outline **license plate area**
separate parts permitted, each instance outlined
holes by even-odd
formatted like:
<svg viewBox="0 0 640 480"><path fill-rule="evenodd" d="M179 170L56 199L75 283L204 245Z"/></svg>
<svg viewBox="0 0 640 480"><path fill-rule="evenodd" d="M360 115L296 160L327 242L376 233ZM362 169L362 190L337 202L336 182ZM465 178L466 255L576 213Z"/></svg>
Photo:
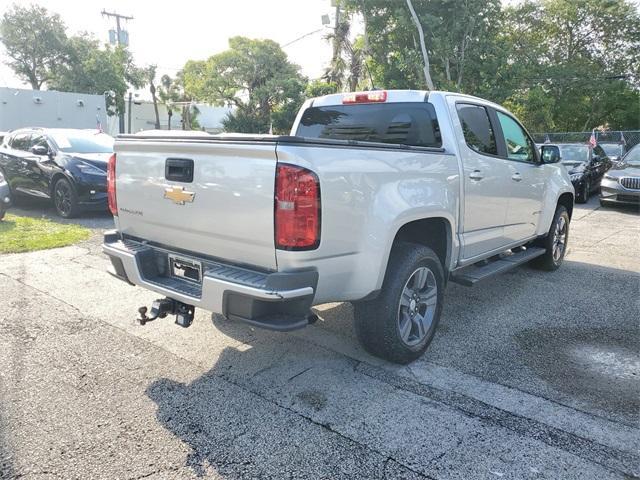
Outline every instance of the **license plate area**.
<svg viewBox="0 0 640 480"><path fill-rule="evenodd" d="M169 264L171 276L196 283L202 283L202 263L197 261L183 257L171 254L169 254Z"/></svg>

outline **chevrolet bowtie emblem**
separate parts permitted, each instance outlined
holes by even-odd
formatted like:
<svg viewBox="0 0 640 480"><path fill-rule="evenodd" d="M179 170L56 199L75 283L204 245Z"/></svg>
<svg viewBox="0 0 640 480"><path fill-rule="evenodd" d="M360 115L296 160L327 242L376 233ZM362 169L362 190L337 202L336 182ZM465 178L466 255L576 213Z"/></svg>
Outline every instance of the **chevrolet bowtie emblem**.
<svg viewBox="0 0 640 480"><path fill-rule="evenodd" d="M185 191L183 187L174 186L166 188L165 187L164 198L168 199L172 201L178 205L183 205L187 202L192 203L195 196L194 192Z"/></svg>

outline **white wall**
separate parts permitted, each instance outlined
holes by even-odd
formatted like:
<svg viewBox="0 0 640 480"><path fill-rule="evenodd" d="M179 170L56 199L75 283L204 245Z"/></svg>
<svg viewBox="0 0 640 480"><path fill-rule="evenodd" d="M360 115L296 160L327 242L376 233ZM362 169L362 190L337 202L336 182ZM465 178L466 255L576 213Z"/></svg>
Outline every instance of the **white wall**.
<svg viewBox="0 0 640 480"><path fill-rule="evenodd" d="M210 133L219 133L222 129L222 121L231 110L230 108L222 107L214 107L203 104L196 104L200 112L197 117L200 126ZM155 117L153 103L149 101L142 101L140 104L132 103L131 114L131 132L134 133L144 130L155 129ZM168 129L168 117L166 107L162 104L158 104L160 126L162 130ZM180 110L173 112L171 123L171 130L179 130L182 128ZM128 117L125 113L125 131L128 126Z"/></svg>
<svg viewBox="0 0 640 480"><path fill-rule="evenodd" d="M109 126L114 123L112 118L107 121L104 97L100 95L94 95L53 91L39 91L23 89L0 87L0 131L6 131L22 127L75 128L96 128L99 120L104 131L110 131ZM117 130L117 120L115 126Z"/></svg>

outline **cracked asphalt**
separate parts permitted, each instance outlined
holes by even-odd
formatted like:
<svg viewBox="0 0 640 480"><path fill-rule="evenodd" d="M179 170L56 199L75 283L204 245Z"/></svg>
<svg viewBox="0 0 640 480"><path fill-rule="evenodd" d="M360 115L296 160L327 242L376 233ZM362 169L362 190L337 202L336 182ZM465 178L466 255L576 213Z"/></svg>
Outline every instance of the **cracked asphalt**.
<svg viewBox="0 0 640 480"><path fill-rule="evenodd" d="M574 210L567 261L558 272L546 273L524 267L470 288L450 284L439 330L427 355L407 367L392 365L367 355L355 342L350 304L331 304L318 307L320 322L290 335L261 331L198 310L193 327L184 330L165 318L142 327L134 323L137 307L149 304L157 295L112 279L106 272L108 261L100 252L100 232L111 226L108 217L84 217L79 221L96 232L88 242L55 250L0 256L0 479L163 478L454 479L627 479L640 477L640 331L640 216L634 211L598 208L596 199ZM40 215L35 206L18 209L17 214Z"/></svg>

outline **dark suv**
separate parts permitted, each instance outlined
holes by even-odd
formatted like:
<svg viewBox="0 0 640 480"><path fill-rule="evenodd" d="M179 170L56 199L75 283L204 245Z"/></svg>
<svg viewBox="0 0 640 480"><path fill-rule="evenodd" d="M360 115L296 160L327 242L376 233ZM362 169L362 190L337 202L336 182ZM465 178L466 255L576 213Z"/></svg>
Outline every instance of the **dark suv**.
<svg viewBox="0 0 640 480"><path fill-rule="evenodd" d="M108 157L113 153L113 138L97 130L24 128L10 132L5 138L0 149L0 171L9 185L11 192L14 196L22 195L52 200L58 214L66 219L72 217L84 210L107 210L106 173Z"/></svg>

